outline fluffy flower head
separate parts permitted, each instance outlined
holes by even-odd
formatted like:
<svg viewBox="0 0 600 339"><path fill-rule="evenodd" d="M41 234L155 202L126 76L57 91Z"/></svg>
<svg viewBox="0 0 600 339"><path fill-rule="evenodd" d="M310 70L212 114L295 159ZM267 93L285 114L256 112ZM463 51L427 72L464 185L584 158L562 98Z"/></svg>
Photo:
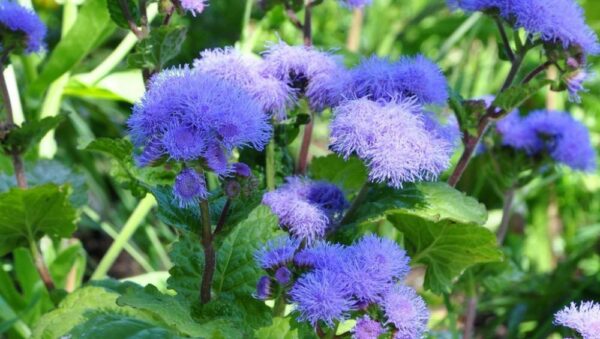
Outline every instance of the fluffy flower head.
<svg viewBox="0 0 600 339"><path fill-rule="evenodd" d="M35 12L18 4L16 1L2 0L0 3L0 31L12 32L15 36L8 39L15 41L25 38L23 43L16 42L18 46L6 45L7 41L0 41L0 50L17 48L17 51L23 50L27 53L32 53L41 51L45 46L44 41L47 31L46 26ZM2 38L5 39L5 32L2 32Z"/></svg>
<svg viewBox="0 0 600 339"><path fill-rule="evenodd" d="M336 105L340 100L347 72L338 60L328 53L318 50L313 47L299 46L289 46L283 42L279 42L270 46L264 54L265 62L261 73L266 76L273 76L306 97L312 109L316 111L321 111L326 108Z"/></svg>
<svg viewBox="0 0 600 339"><path fill-rule="evenodd" d="M385 333L385 330L380 323L376 321L371 319L368 315L366 315L357 319L355 327L352 330L352 339L372 339L377 338L381 335Z"/></svg>
<svg viewBox="0 0 600 339"><path fill-rule="evenodd" d="M427 328L427 324L429 319L429 312L423 299L410 287L398 285L386 295L383 304L383 308L389 324L393 324L397 330L395 338L412 339L417 339L421 338Z"/></svg>
<svg viewBox="0 0 600 339"><path fill-rule="evenodd" d="M174 195L180 207L186 207L197 204L199 199L205 199L208 195L208 194L204 177L193 169L187 168L181 171L176 178L173 190Z"/></svg>
<svg viewBox="0 0 600 339"><path fill-rule="evenodd" d="M228 174L227 160L233 148L249 146L259 150L265 146L271 136L271 127L266 116L259 105L242 89L212 75L187 68L176 68L164 71L152 78L148 90L144 96L134 107L128 123L133 142L138 147L143 149L142 154L147 154L143 158L142 164L151 163L153 155L160 156L164 155L173 160L180 161L202 160L207 166L220 175Z"/></svg>
<svg viewBox="0 0 600 339"><path fill-rule="evenodd" d="M346 96L352 98L361 98L366 97L374 101L391 101L398 97L405 98L413 98L421 104L429 104L444 105L448 98L448 88L446 80L440 68L433 62L421 55L413 57L405 57L393 63L390 59L373 56L362 60L360 64L351 71Z"/></svg>
<svg viewBox="0 0 600 339"><path fill-rule="evenodd" d="M572 303L555 314L554 324L565 326L576 330L585 339L592 339L597 338L600 333L600 304L590 301L582 302L579 305Z"/></svg>
<svg viewBox="0 0 600 339"><path fill-rule="evenodd" d="M275 191L264 194L263 203L271 208L274 214L278 216L280 225L295 237L301 239L305 239L310 242L323 237L328 228L336 221L347 204L342 192L335 185L319 182L315 182L291 176L284 185Z"/></svg>
<svg viewBox="0 0 600 339"><path fill-rule="evenodd" d="M194 61L194 69L201 72L208 73L242 87L261 105L264 111L274 115L282 120L285 116L285 110L293 103L294 92L287 84L272 76L260 73L263 63L261 59L246 55L232 48L229 47L224 49L215 49L202 51L200 57Z"/></svg>
<svg viewBox="0 0 600 339"><path fill-rule="evenodd" d="M341 272L343 269L348 259L350 254L348 250L345 246L321 241L310 247L305 248L296 254L294 258L294 262L297 266L310 268L320 270L325 270L337 272Z"/></svg>
<svg viewBox="0 0 600 339"><path fill-rule="evenodd" d="M353 306L346 284L339 280L337 274L326 270L319 270L305 274L299 278L290 291L290 296L292 301L297 304L297 309L300 315L298 319L302 321L307 321L314 326L320 321L330 327L334 327L334 321L344 320Z"/></svg>
<svg viewBox="0 0 600 339"><path fill-rule="evenodd" d="M425 127L420 107L410 100L397 100L387 103L379 103L364 98L346 102L337 107L334 112L334 119L331 124L331 147L333 151L345 157L355 154L366 162L369 169L369 177L372 182L384 182L393 187L401 187L403 183L434 179L449 166L450 155L453 147L449 142L430 133Z"/></svg>
<svg viewBox="0 0 600 339"><path fill-rule="evenodd" d="M207 1L205 0L181 0L180 4L182 8L186 11L190 13L195 17L197 14L201 14L204 10L207 5Z"/></svg>
<svg viewBox="0 0 600 339"><path fill-rule="evenodd" d="M270 240L260 249L255 252L255 261L264 269L274 269L287 264L293 260L295 254L298 249L300 244L298 240L288 237L283 236L272 240Z"/></svg>
<svg viewBox="0 0 600 339"><path fill-rule="evenodd" d="M596 167L596 156L594 148L591 142L587 127L573 118L568 113L556 111L535 111L525 117L519 116L518 112L513 112L498 124L498 130L503 138L503 143L514 148L523 150L533 155L546 151L556 162L564 164L575 170L586 171L593 171Z"/></svg>

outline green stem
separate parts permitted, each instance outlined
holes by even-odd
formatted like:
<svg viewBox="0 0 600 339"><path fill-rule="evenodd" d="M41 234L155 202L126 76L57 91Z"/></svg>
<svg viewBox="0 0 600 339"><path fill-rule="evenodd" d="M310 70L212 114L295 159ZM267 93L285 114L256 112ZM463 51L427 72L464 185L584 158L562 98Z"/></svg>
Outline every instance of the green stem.
<svg viewBox="0 0 600 339"><path fill-rule="evenodd" d="M131 237L142 223L149 212L156 205L156 201L151 194L147 194L139 203L127 221L111 246L104 256L96 269L91 276L91 280L97 280L106 277L107 273L112 266Z"/></svg>
<svg viewBox="0 0 600 339"><path fill-rule="evenodd" d="M276 185L275 180L276 175L275 164L275 141L273 137L267 146L265 153L265 174L266 184L267 190L271 191L274 190Z"/></svg>
<svg viewBox="0 0 600 339"><path fill-rule="evenodd" d="M35 240L32 237L30 240L30 248L31 252L34 262L36 268L48 292L52 292L55 288L55 285L47 266Z"/></svg>
<svg viewBox="0 0 600 339"><path fill-rule="evenodd" d="M31 329L27 325L27 324L23 322L6 301L0 296L0 318L4 319L7 322L14 321L12 326L15 331L23 338L27 338L31 337Z"/></svg>
<svg viewBox="0 0 600 339"><path fill-rule="evenodd" d="M353 215L356 211L359 208L366 198L369 192L370 188L370 183L367 181L362 187L358 194L357 195L354 199L350 207L344 216L341 222L340 221L340 225L344 225L348 223L352 220Z"/></svg>
<svg viewBox="0 0 600 339"><path fill-rule="evenodd" d="M59 113L64 89L68 82L70 77L70 72L66 72L51 84L46 95L41 109L40 116L42 118L55 116ZM61 38L64 38L68 33L74 24L78 14L76 2L73 0L66 0L63 6L63 17ZM39 154L41 157L52 158L55 156L57 149L56 141L54 137L54 130L50 130L41 140L39 150Z"/></svg>
<svg viewBox="0 0 600 339"><path fill-rule="evenodd" d="M147 272L151 272L154 270L152 266L146 259L144 255L130 244L129 242L126 242L123 247L124 250ZM102 222L100 225L101 229L111 237L114 241L118 238L119 234L115 229L106 222Z"/></svg>
<svg viewBox="0 0 600 339"><path fill-rule="evenodd" d="M274 317L285 317L286 299L285 293L282 293L275 301L275 303L272 311Z"/></svg>
<svg viewBox="0 0 600 339"><path fill-rule="evenodd" d="M205 264L204 267L204 272L202 277L200 295L201 303L204 304L210 302L211 294L212 282L216 266L216 255L213 244L213 239L210 218L210 212L208 200L203 200L200 202L201 218L201 240L204 251Z"/></svg>
<svg viewBox="0 0 600 339"><path fill-rule="evenodd" d="M153 247L156 251L161 262L164 268L168 268L172 266L172 263L168 256L167 252L162 244L154 227L150 226L145 227L145 231Z"/></svg>
<svg viewBox="0 0 600 339"><path fill-rule="evenodd" d="M454 307L450 298L450 296L448 293L444 293L444 304L445 304L448 316L450 330L452 334L452 339L459 339L459 336L457 326L457 316L456 311Z"/></svg>

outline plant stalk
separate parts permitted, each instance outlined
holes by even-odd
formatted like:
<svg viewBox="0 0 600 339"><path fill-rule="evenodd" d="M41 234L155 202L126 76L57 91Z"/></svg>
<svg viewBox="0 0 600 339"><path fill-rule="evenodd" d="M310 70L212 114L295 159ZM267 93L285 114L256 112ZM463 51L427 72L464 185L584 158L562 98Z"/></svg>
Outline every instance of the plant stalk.
<svg viewBox="0 0 600 339"><path fill-rule="evenodd" d="M285 293L282 293L275 301L274 306L272 311L274 317L284 317L285 315L286 300Z"/></svg>
<svg viewBox="0 0 600 339"><path fill-rule="evenodd" d="M313 134L315 114L312 112L310 112L311 118L308 124L305 125L302 142L299 154L298 161L298 165L295 171L299 174L305 174L308 165L309 151L312 139L312 134Z"/></svg>
<svg viewBox="0 0 600 339"><path fill-rule="evenodd" d="M358 52L360 45L360 40L363 23L364 12L364 8L357 8L353 10L352 20L350 29L347 40L347 49L351 52Z"/></svg>
<svg viewBox="0 0 600 339"><path fill-rule="evenodd" d="M210 212L208 200L205 199L200 201L201 219L201 240L204 251L205 264L201 283L200 300L203 305L211 301L211 292L212 282L216 266L216 254L214 249L210 218Z"/></svg>
<svg viewBox="0 0 600 339"><path fill-rule="evenodd" d="M276 174L275 165L276 167L275 160L275 141L273 137L267 146L265 153L265 178L267 190L270 191L274 190L276 185L275 180Z"/></svg>
<svg viewBox="0 0 600 339"><path fill-rule="evenodd" d="M308 47L312 46L313 41L312 40L312 10L313 0L304 0L305 8L305 13L303 27L303 35L304 45Z"/></svg>
<svg viewBox="0 0 600 339"><path fill-rule="evenodd" d="M497 242L500 246L503 244L507 234L510 220L512 204L513 204L516 189L514 186L510 188L505 193L504 197L503 212L502 216L501 223L497 232Z"/></svg>
<svg viewBox="0 0 600 339"><path fill-rule="evenodd" d="M228 198L222 210L218 221L215 229L213 233L213 237L220 233L222 230L224 226L228 216L232 201L231 198Z"/></svg>
<svg viewBox="0 0 600 339"><path fill-rule="evenodd" d="M366 198L369 192L370 188L370 183L366 182L362 187L358 194L357 195L354 199L351 205L342 219L340 223L340 225L344 225L348 223L352 218L354 214L356 211L364 201Z"/></svg>
<svg viewBox="0 0 600 339"><path fill-rule="evenodd" d="M55 288L55 285L47 266L35 240L32 238L30 241L30 247L31 253L33 257L36 269L38 272L48 292L52 292Z"/></svg>

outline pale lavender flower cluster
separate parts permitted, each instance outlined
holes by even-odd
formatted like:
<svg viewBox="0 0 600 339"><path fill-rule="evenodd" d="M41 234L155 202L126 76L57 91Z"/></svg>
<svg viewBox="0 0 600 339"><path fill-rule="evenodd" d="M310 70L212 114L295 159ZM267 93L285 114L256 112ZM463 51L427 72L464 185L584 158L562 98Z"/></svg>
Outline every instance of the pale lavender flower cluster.
<svg viewBox="0 0 600 339"><path fill-rule="evenodd" d="M310 242L323 238L326 233L340 218L344 209L348 207L348 203L342 191L336 186L327 182L310 181L306 179L297 177L289 177L285 185L272 192L266 193L263 197L263 203L271 208L274 214L278 216L281 227L290 233L293 237Z"/></svg>
<svg viewBox="0 0 600 339"><path fill-rule="evenodd" d="M127 122L134 145L142 150L137 159L138 165L146 166L163 159L185 163L185 167L193 168L200 167L211 170L220 175L227 175L232 169L227 163L233 148L248 146L261 150L271 137L271 128L266 115L259 103L241 88L211 74L184 67L163 71L151 79L148 90L144 96L133 108L133 113ZM190 169L186 169L178 175L174 189L175 196L181 206L186 206L207 195L203 176Z"/></svg>
<svg viewBox="0 0 600 339"><path fill-rule="evenodd" d="M584 339L595 339L599 337L600 333L600 304L590 301L584 301L579 304L571 303L571 304L555 314L554 324L571 328L578 332Z"/></svg>
<svg viewBox="0 0 600 339"><path fill-rule="evenodd" d="M283 82L273 76L261 71L264 66L264 61L260 58L244 54L230 47L223 49L218 49L206 50L202 52L199 59L195 60L194 65L194 69L201 72L209 73L220 78L234 83L248 91L255 100L259 102L265 112L273 115L280 120L284 119L286 115L286 110L292 106L295 95L294 91Z"/></svg>
<svg viewBox="0 0 600 339"><path fill-rule="evenodd" d="M201 14L203 12L207 5L207 1L205 0L180 0L180 4L183 10L190 13L195 17L197 14Z"/></svg>
<svg viewBox="0 0 600 339"><path fill-rule="evenodd" d="M0 29L5 34L9 32L17 34L9 39L14 43L24 38L24 41L15 46L11 45L5 45L7 41L0 41L0 51L11 50L16 48L17 51L22 50L26 53L32 53L41 51L45 48L44 39L47 32L47 28L36 13L32 10L24 7L15 2L6 0L0 1ZM2 40L5 40L3 35Z"/></svg>
<svg viewBox="0 0 600 339"><path fill-rule="evenodd" d="M295 94L295 98L305 96L312 110L319 112L326 108L336 106L342 99L342 94L347 73L340 60L332 55L312 47L300 46L290 46L283 42L272 44L264 54L264 63L261 72L266 77L272 76L287 84Z"/></svg>
<svg viewBox="0 0 600 339"><path fill-rule="evenodd" d="M587 127L573 118L566 112L540 110L542 111L535 111L528 115L523 117L516 111L510 114L498 123L497 129L501 136L504 145L526 152L531 155L536 155L545 152L557 162L570 167L575 170L586 171L593 171L596 167L596 156Z"/></svg>
<svg viewBox="0 0 600 339"><path fill-rule="evenodd" d="M313 327L324 325L331 328L335 323L349 318L351 313L357 315L357 323L352 332L354 338L374 338L388 331L396 333L394 338L420 338L426 330L429 314L424 302L411 287L400 285L409 272L409 256L393 241L368 234L350 246L321 242L305 247L299 246L295 240L279 240L275 243L268 243L256 256L258 263L269 272L269 276L262 277L257 286L257 295L261 294L266 278L272 284L276 282L283 286L291 302L295 304L298 320L309 322ZM282 283L276 274L282 267L295 272L287 276L297 277L292 285L289 280ZM376 306L382 310L381 317L374 319L368 316L365 311Z"/></svg>
<svg viewBox="0 0 600 339"><path fill-rule="evenodd" d="M442 134L434 133L427 129L421 106L415 103L414 99L402 99L389 102L377 102L364 98L356 100L347 101L334 109L334 118L331 124L331 149L346 158L352 155L356 155L364 161L369 169L369 177L372 182L384 182L393 187L402 187L403 183L434 179L450 165L450 156L454 149L455 144Z"/></svg>
<svg viewBox="0 0 600 339"><path fill-rule="evenodd" d="M418 55L414 57L404 57L394 63L388 59L374 56L365 59L350 72L350 77L345 96L349 98L368 98L374 101L391 101L401 98L413 98L420 104L427 104L444 105L448 98L448 86L445 78L440 68L434 63L422 55Z"/></svg>
<svg viewBox="0 0 600 339"><path fill-rule="evenodd" d="M600 46L596 33L586 24L584 12L580 5L573 0L448 0L449 5L454 8L461 8L467 11L477 11L498 10L501 15L510 22L514 23L515 28L523 28L529 33L537 35L545 42L560 44L564 49L576 48L587 54L595 55L600 53Z"/></svg>

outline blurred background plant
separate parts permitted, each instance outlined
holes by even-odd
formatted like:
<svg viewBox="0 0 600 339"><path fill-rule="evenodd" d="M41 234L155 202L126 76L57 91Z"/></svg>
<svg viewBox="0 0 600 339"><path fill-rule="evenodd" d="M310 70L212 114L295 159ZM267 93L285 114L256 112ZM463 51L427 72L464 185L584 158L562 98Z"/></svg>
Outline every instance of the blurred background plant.
<svg viewBox="0 0 600 339"><path fill-rule="evenodd" d="M144 92L143 74L126 59L136 42L136 36L116 26L108 15L98 15L97 7L106 6L106 0L62 0L34 0L33 5L48 25L49 31L47 42L50 54L12 57L13 68L6 70L18 78L21 101L18 110L25 120L66 114L66 121L24 155L31 182L70 183L75 194L72 198L82 212L75 238L57 243L44 239L41 244L42 253L58 286L71 292L89 278L111 277L164 286L171 263L166 250L177 235L150 212L156 202L129 180L131 166L106 155L130 154L131 149L84 147L97 138L118 138L123 136L132 105ZM582 174L560 167L510 191L512 203L508 220L504 263L471 268L457 286L478 296L474 329L479 337L545 338L561 331L552 325L552 315L570 300L600 300L600 177L598 173ZM376 0L363 11L346 9L334 1L324 1L313 14L313 39L316 46L338 51L349 66L356 64L362 56L374 54L392 58L419 53L437 61L448 77L451 87L464 98L475 98L491 94L501 86L510 65L502 59L499 37L493 21L478 13L450 12L444 0ZM162 66L190 63L202 49L233 45L246 52L261 53L267 43L281 39L291 44L302 44L302 35L288 19L282 5L272 6L269 0L213 0L201 16L174 16L173 24L189 28L179 54ZM27 250L16 250L12 256L3 258L0 273L0 332L12 337L27 337L35 321L53 305L44 293L31 256ZM483 202L490 212L487 227L495 231L500 225L506 188L502 180L514 169L511 155L489 160L489 153L483 152L474 159L458 188ZM570 104L565 92L557 93L545 89L525 104L522 112L544 107L568 111L590 128L594 145L600 143L600 77L593 77L582 95L582 104ZM425 294L432 311L430 337L456 338L461 336L467 297L461 293L442 298L433 294ZM316 121L312 152L316 156L327 153L327 112ZM590 25L600 33L600 3L592 0L581 1ZM0 156L0 192L14 185L10 159ZM600 70L600 60L592 57L589 62L597 74ZM525 61L533 69L539 57L533 55ZM292 145L292 154L297 154L299 140ZM414 274L414 284L419 285L419 274Z"/></svg>

